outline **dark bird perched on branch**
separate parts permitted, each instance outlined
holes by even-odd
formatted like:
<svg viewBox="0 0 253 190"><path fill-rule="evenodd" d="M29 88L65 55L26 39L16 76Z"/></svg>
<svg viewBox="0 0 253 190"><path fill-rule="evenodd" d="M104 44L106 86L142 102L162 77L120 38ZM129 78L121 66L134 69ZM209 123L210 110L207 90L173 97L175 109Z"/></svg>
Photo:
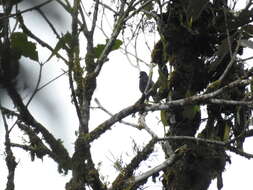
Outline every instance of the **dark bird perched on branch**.
<svg viewBox="0 0 253 190"><path fill-rule="evenodd" d="M151 95L153 98L153 100L156 94L155 89L152 89L154 85L154 83L151 79L149 82L149 78L146 72L144 71L140 71L139 80L139 90L143 93L144 93L146 89L147 97L146 99L149 99L147 98ZM148 84L148 88L147 86Z"/></svg>

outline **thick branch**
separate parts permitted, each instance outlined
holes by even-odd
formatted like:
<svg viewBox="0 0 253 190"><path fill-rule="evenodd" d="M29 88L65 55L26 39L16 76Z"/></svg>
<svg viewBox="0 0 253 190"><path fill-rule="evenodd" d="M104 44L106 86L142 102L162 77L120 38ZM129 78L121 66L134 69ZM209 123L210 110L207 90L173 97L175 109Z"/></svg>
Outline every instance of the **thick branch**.
<svg viewBox="0 0 253 190"><path fill-rule="evenodd" d="M115 114L112 117L101 124L94 130L90 132L88 139L90 142L98 138L99 138L99 136L109 129L110 129L112 125L126 117L131 114L133 114L141 110L143 110L142 109L144 105L141 105L135 104L131 106L126 108Z"/></svg>
<svg viewBox="0 0 253 190"><path fill-rule="evenodd" d="M70 161L70 158L67 151L63 145L62 144L62 143L55 139L53 135L41 124L35 120L33 116L30 113L28 109L24 104L20 96L15 89L11 84L7 84L6 87L8 93L14 104L17 108L20 114L20 115L19 119L23 122L30 126L32 126L34 129L42 134L44 139L48 144L53 152L58 156L58 160L60 160L59 164L63 167L62 163L66 163ZM66 171L70 168L66 167L65 169Z"/></svg>
<svg viewBox="0 0 253 190"><path fill-rule="evenodd" d="M4 124L5 130L5 149L6 157L5 159L9 174L8 172L7 182L6 189L7 190L14 190L15 184L14 182L15 170L18 163L16 162L15 157L12 151L11 147L9 134L10 132L8 128L7 122L4 114L3 111L1 111Z"/></svg>
<svg viewBox="0 0 253 190"><path fill-rule="evenodd" d="M145 112L152 111L163 110L167 110L174 106L181 106L193 104L207 104L209 100L210 101L215 104L221 104L224 102L233 104L234 103L236 104L241 103L245 105L246 106L253 106L242 102L232 101L229 102L225 100L219 101L216 99L211 100L211 98L213 98L219 95L225 91L231 88L241 85L246 85L248 84L252 81L248 79L243 80L239 79L213 92L207 93L208 94L197 95L190 97L187 98L170 101L166 103L156 104L151 105L147 104L140 104L138 103L139 101L135 104L131 106L126 108L115 114L109 119L104 122L97 127L97 128L90 132L90 134L88 138L89 141L92 141L96 139L106 131L111 128L112 125L130 115L140 111L147 111Z"/></svg>
<svg viewBox="0 0 253 190"><path fill-rule="evenodd" d="M112 48L114 43L122 29L126 21L130 11L133 9L132 4L135 2L132 0L128 5L128 9L123 12L122 12L124 7L124 3L123 2L121 8L120 13L121 13L115 25L114 24L114 28L110 38L108 41L99 58L97 61L97 66L94 73L97 76L99 73L110 52Z"/></svg>
<svg viewBox="0 0 253 190"><path fill-rule="evenodd" d="M128 184L135 185L141 183L146 180L150 177L158 173L164 169L174 164L174 163L177 159L178 157L174 154L172 155L162 163L146 172L138 176L134 176L134 177L129 179Z"/></svg>
<svg viewBox="0 0 253 190"><path fill-rule="evenodd" d="M53 53L54 52L54 48L52 48L49 44L42 40L34 34L28 29L24 23L22 16L19 14L18 13L17 18L24 33L33 39L37 42L43 47L47 48L51 52ZM57 52L55 52L55 55L59 58L60 58L66 63L68 63L68 61L62 56Z"/></svg>
<svg viewBox="0 0 253 190"><path fill-rule="evenodd" d="M123 189L129 184L126 184L126 180L132 177L133 176L133 172L137 169L140 163L148 158L149 155L153 152L154 146L157 141L156 139L152 139L143 149L143 150L137 153L137 154L131 161L121 172L115 180L112 185L111 189Z"/></svg>

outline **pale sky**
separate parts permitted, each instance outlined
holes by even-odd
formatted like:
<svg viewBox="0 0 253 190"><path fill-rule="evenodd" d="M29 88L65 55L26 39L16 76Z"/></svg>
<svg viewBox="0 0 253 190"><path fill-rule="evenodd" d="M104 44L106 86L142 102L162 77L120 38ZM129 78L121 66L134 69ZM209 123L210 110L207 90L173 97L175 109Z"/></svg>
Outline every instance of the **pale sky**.
<svg viewBox="0 0 253 190"><path fill-rule="evenodd" d="M128 63L127 59L119 52L114 52L109 56L110 60L106 62L98 79L97 86L94 97L98 98L102 105L111 112L115 113L128 106L133 104L141 95L138 89L139 71ZM113 162L117 157L123 156L125 162L131 158L133 142L132 144L132 138L141 146L151 138L145 131L140 131L131 127L117 123L112 130L108 131L92 144L93 159L97 164L102 162L100 168L104 175L105 179L112 180L116 176L116 172L113 167ZM75 137L75 132L78 128L78 123L74 108L70 101L70 95L67 77L62 77L47 87L50 94L49 98L52 99L52 104L55 103L56 110L59 116L54 122L38 109L38 104L32 104L31 109L40 122L49 126L48 129L59 138L63 140L65 145L72 154L73 150ZM15 150L19 164L17 167L15 182L16 190L29 190L64 189L65 184L68 180L69 176L64 177L57 172L57 166L52 160L45 158L43 161L37 160L31 163L29 154L21 150ZM224 190L239 189L247 190L252 188L253 184L251 172L253 169L253 162L229 153L232 157L232 164L226 166L226 171L223 175ZM47 81L58 75L64 67L56 58L47 65L50 71L44 76L43 80ZM100 110L92 110L90 125L94 127L110 117ZM162 137L163 130L156 117L159 113L151 114L152 116L148 119L147 124ZM143 168L148 168L151 163L154 166L162 162L164 156L159 156L160 152L155 152L147 163ZM6 185L6 171L4 162L0 162L0 166L1 170L0 175L0 189L4 189ZM42 37L47 37L49 42L53 42L54 39L49 36L46 32L41 32L42 25L39 27L35 26L34 31ZM2 129L1 128L0 141L1 144L0 149L0 160L4 160L4 155L1 154L4 152L3 142L4 138ZM253 153L252 147L253 139L249 139L245 145L245 150L249 152ZM137 50L141 51L141 55L149 62L150 58L150 53L143 48ZM22 140L22 133L15 132L15 140L19 141ZM126 120L137 123L138 113L134 119L130 117ZM155 186L147 189L161 189L161 185L157 184ZM216 190L216 184L212 183L209 190ZM144 65L141 70L149 71ZM33 17L33 22L39 23L35 17ZM57 119L61 121L58 125ZM93 106L97 105L93 102Z"/></svg>

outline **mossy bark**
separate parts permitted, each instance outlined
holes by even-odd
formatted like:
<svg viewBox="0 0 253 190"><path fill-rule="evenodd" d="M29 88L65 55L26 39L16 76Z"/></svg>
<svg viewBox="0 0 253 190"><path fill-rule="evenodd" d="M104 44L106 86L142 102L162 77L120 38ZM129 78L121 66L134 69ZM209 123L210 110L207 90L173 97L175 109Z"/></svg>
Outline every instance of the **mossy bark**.
<svg viewBox="0 0 253 190"><path fill-rule="evenodd" d="M236 33L237 29L226 24L238 19L236 16L231 14L227 6L219 7L207 1L199 11L197 16L190 20L188 7L193 6L190 2L172 0L167 8L167 12L161 14L158 24L158 29L161 39L154 48L152 55L152 61L158 65L160 75L159 80L162 80L167 74L167 86L160 81L160 87L158 87L158 92L162 91L159 95L159 100L163 99L167 101L190 97L206 90L209 84L219 79L224 72L231 60L231 56L228 50L222 46L227 38L227 32L229 31L229 36L232 54L236 49L238 37ZM221 176L226 164L227 157L224 149L213 145L189 143L189 141L180 141L170 142L174 151L184 145L188 147L183 157L172 166L164 170L163 181L164 188L167 190L207 190L212 180L217 177L217 186L220 190L222 186L222 180ZM169 125L169 129L168 136L195 136L201 123L201 113L200 109L196 109L196 105L174 107L169 110L162 111L161 115L163 124ZM239 116L241 114L236 106L214 106L216 112L208 111L208 118L206 128L200 133L203 138L225 140L225 133L230 132L235 128L222 114L234 114L236 109ZM231 71L221 83L220 87L231 82L241 76L243 70L239 63L235 63ZM243 94L235 93L235 97L229 96L226 99L241 99L244 97L245 87L235 89ZM167 61L173 69L173 75L167 73ZM221 123L228 125L222 128ZM226 12L220 14L223 8ZM209 110L211 105L207 105ZM242 53L238 50L238 54Z"/></svg>

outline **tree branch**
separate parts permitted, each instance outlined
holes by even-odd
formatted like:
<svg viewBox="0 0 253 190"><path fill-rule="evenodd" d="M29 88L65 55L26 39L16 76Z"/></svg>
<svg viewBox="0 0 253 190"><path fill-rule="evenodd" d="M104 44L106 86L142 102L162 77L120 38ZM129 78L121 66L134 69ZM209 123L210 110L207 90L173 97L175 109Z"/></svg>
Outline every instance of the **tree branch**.
<svg viewBox="0 0 253 190"><path fill-rule="evenodd" d="M146 172L138 176L135 176L129 179L127 182L129 185L136 185L140 183L144 183L142 182L145 181L150 177L158 173L164 169L168 167L172 166L179 157L174 154L172 155L162 163Z"/></svg>
<svg viewBox="0 0 253 190"><path fill-rule="evenodd" d="M22 16L19 14L18 13L17 18L24 33L33 39L37 42L43 47L46 47L52 54L54 51L54 50L49 44L42 40L34 34L25 26ZM68 61L66 59L57 52L55 52L55 55L59 58L61 58L67 65Z"/></svg>
<svg viewBox="0 0 253 190"><path fill-rule="evenodd" d="M12 17L17 16L24 13L35 10L36 9L38 9L54 1L55 0L50 0L46 1L40 4L30 8L24 10L14 14L10 14L5 16L0 17L0 20Z"/></svg>
<svg viewBox="0 0 253 190"><path fill-rule="evenodd" d="M106 113L111 116L113 116L113 114L104 107L103 106L97 98L94 99L94 100L98 106L98 108L105 112ZM133 123L122 121L120 119L119 123L120 123L131 126L135 128L140 129L140 126Z"/></svg>
<svg viewBox="0 0 253 190"><path fill-rule="evenodd" d="M126 108L115 114L109 119L100 124L97 128L90 132L88 139L90 142L96 139L106 131L111 128L112 125L126 117L137 112L141 111L145 111L147 112L152 111L163 110L167 110L174 106L181 106L193 104L207 104L209 99L213 98L219 95L225 91L231 88L241 85L246 85L250 83L252 81L249 79L239 79L235 81L234 81L223 87L215 91L209 93L198 95L193 96L181 99L170 101L166 103L152 104L154 105L144 104L139 104L139 101L133 105ZM218 101L214 100L213 99L213 103L218 104L223 103Z"/></svg>
<svg viewBox="0 0 253 190"><path fill-rule="evenodd" d="M130 12L133 8L132 6L134 2L134 0L132 0L128 5L127 9L124 12L124 7L125 3L122 3L119 14L119 17L115 25L112 33L110 38L106 44L106 45L96 63L97 66L96 67L94 73L95 76L98 76L99 73L111 50L111 47L112 49L114 43L118 36L122 28L125 23Z"/></svg>
<svg viewBox="0 0 253 190"><path fill-rule="evenodd" d="M133 173L138 167L141 162L147 159L149 155L153 152L154 146L157 141L157 140L153 138L154 139L150 140L148 144L144 147L142 151L138 152L137 154L131 161L121 172L116 178L112 184L112 187L109 189L124 189L124 187L127 187L126 180L132 177Z"/></svg>
<svg viewBox="0 0 253 190"><path fill-rule="evenodd" d="M58 157L59 165L66 171L69 169L67 165L64 165L70 161L70 158L67 151L61 142L55 139L55 138L43 125L36 121L29 111L27 107L24 104L20 96L12 85L13 84L7 84L5 87L8 93L14 104L17 108L20 114L19 120L33 127L35 131L40 132L43 136L44 140L47 142L51 149Z"/></svg>
<svg viewBox="0 0 253 190"><path fill-rule="evenodd" d="M14 178L15 176L15 170L18 163L16 162L15 157L12 151L11 146L9 133L8 125L6 120L5 115L3 112L3 110L1 110L2 118L4 123L5 133L5 149L6 157L5 159L9 174L8 172L8 174L6 188L6 190L14 190L15 188Z"/></svg>

